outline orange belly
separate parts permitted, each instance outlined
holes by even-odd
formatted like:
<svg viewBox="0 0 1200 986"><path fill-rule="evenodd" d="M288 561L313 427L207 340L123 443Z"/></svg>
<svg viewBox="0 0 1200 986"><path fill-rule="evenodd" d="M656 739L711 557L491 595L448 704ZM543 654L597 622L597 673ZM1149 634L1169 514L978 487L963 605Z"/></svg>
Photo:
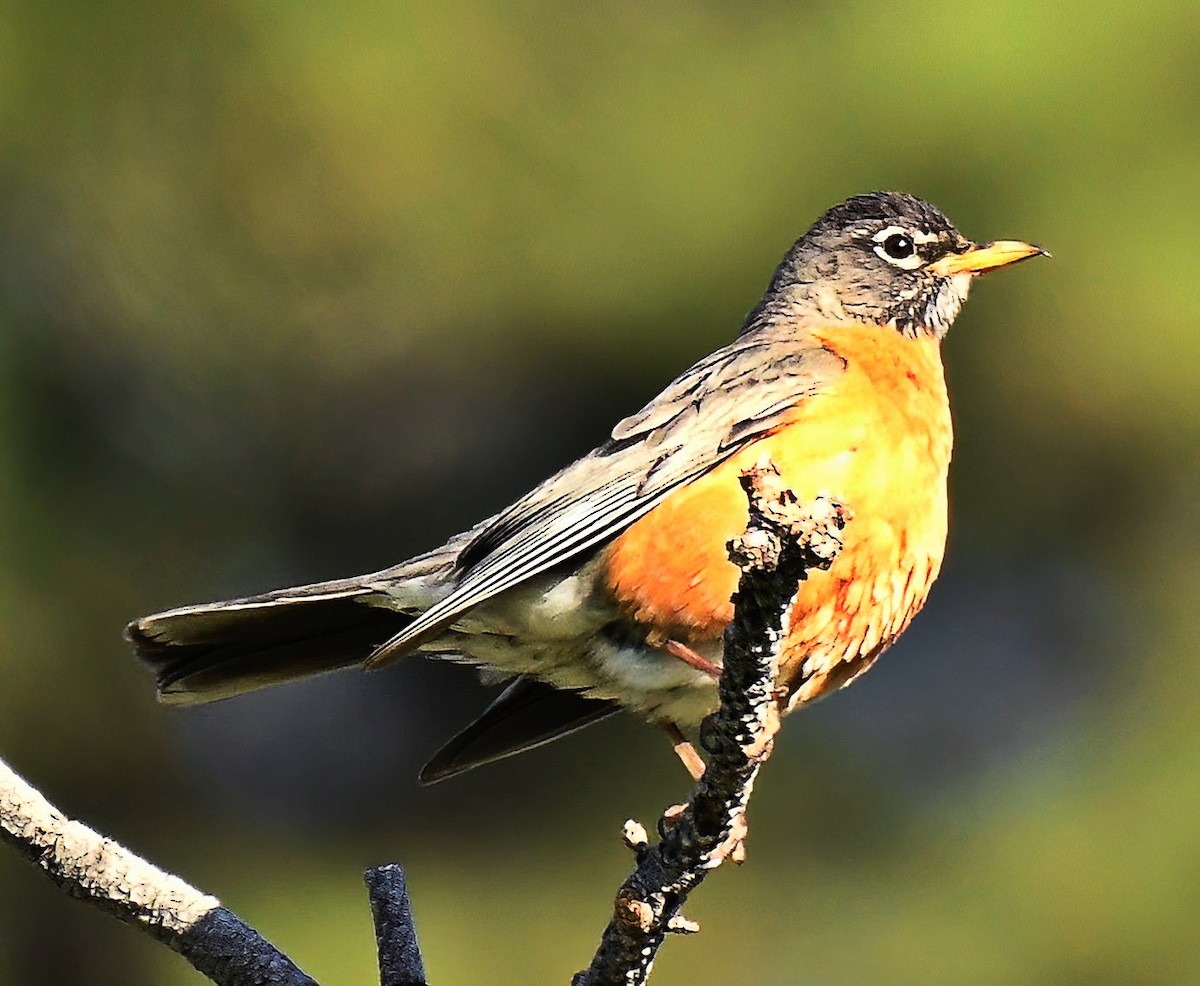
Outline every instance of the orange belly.
<svg viewBox="0 0 1200 986"><path fill-rule="evenodd" d="M738 482L739 473L765 454L777 465L787 485L803 500L826 494L849 506L854 516L845 531L845 547L827 573L815 572L799 588L781 658L780 678L795 705L814 699L856 677L899 634L923 604L942 562L947 526L946 479L951 450L951 421L937 341L907 339L886 328L853 326L814 331L818 340L847 361L846 371L829 391L802 401L786 424L671 496L617 538L605 553L605 580L628 618L663 638L699 645L719 639L731 618L737 571L727 558L726 543L746 528L747 502Z"/></svg>

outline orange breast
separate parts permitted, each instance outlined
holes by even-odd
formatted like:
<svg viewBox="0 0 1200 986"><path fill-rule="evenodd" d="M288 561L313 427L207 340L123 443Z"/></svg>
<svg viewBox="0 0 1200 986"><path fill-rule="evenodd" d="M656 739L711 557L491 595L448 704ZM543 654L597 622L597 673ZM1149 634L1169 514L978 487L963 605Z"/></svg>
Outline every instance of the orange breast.
<svg viewBox="0 0 1200 986"><path fill-rule="evenodd" d="M829 391L800 403L785 424L674 494L618 537L605 552L606 581L628 617L663 637L698 646L719 639L732 616L731 598L738 573L727 557L725 544L745 528L748 507L737 476L766 453L801 500L825 494L850 506L854 517L845 530L845 547L828 573L813 573L799 589L783 654L781 677L796 704L813 699L860 674L919 610L940 567L946 538L946 479L951 450L951 424L938 343L931 339L909 339L882 327L825 328L813 334L847 361L847 369Z"/></svg>

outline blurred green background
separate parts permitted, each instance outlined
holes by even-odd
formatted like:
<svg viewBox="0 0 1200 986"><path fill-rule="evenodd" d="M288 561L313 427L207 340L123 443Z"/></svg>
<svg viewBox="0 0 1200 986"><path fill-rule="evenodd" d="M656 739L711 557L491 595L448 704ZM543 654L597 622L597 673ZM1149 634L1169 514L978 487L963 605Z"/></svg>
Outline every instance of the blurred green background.
<svg viewBox="0 0 1200 986"><path fill-rule="evenodd" d="M1031 238L1056 256L981 282L945 346L957 424L951 543L943 580L905 641L855 688L790 721L753 804L748 863L714 875L689 908L703 935L666 944L654 983L1200 983L1199 447L1200 7L1191 2L1122 4L662 3L55 3L0 7L0 753L64 808L220 897L326 983L374 982L373 941L360 870L393 860L408 868L427 965L434 983L562 983L588 960L629 861L616 836L627 815L650 821L687 786L656 732L626 719L431 790L415 786L416 766L488 700L468 671L413 662L376 676L343 675L193 711L164 710L120 638L125 620L157 608L380 568L471 524L588 448L690 362L732 337L788 244L830 203L871 188L907 189L938 203L969 236ZM0 983L198 983L181 958L63 896L9 851L0 852Z"/></svg>

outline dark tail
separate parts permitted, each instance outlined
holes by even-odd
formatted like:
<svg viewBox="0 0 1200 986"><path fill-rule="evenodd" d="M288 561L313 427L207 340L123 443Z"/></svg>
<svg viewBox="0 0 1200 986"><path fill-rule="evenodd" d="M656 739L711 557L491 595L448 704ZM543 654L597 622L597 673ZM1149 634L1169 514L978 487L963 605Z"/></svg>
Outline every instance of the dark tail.
<svg viewBox="0 0 1200 986"><path fill-rule="evenodd" d="M404 628L413 616L378 605L387 598L377 587L349 580L294 588L241 599L177 609L135 620L125 631L140 657L156 672L159 700L169 704L196 704L233 696L258 688L362 663L373 649Z"/></svg>

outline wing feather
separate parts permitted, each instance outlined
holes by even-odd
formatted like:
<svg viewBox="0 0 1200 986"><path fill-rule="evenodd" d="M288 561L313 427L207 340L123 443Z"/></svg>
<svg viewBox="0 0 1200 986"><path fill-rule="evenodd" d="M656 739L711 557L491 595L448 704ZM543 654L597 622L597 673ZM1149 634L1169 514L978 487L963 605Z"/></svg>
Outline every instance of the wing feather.
<svg viewBox="0 0 1200 986"><path fill-rule="evenodd" d="M645 407L617 424L607 442L555 475L482 526L458 556L455 566L457 584L446 596L373 653L367 666L377 666L419 645L420 640L450 624L466 610L615 536L673 491L700 476L750 442L771 432L798 402L825 391L845 368L844 361L794 326L763 324L695 364Z"/></svg>

